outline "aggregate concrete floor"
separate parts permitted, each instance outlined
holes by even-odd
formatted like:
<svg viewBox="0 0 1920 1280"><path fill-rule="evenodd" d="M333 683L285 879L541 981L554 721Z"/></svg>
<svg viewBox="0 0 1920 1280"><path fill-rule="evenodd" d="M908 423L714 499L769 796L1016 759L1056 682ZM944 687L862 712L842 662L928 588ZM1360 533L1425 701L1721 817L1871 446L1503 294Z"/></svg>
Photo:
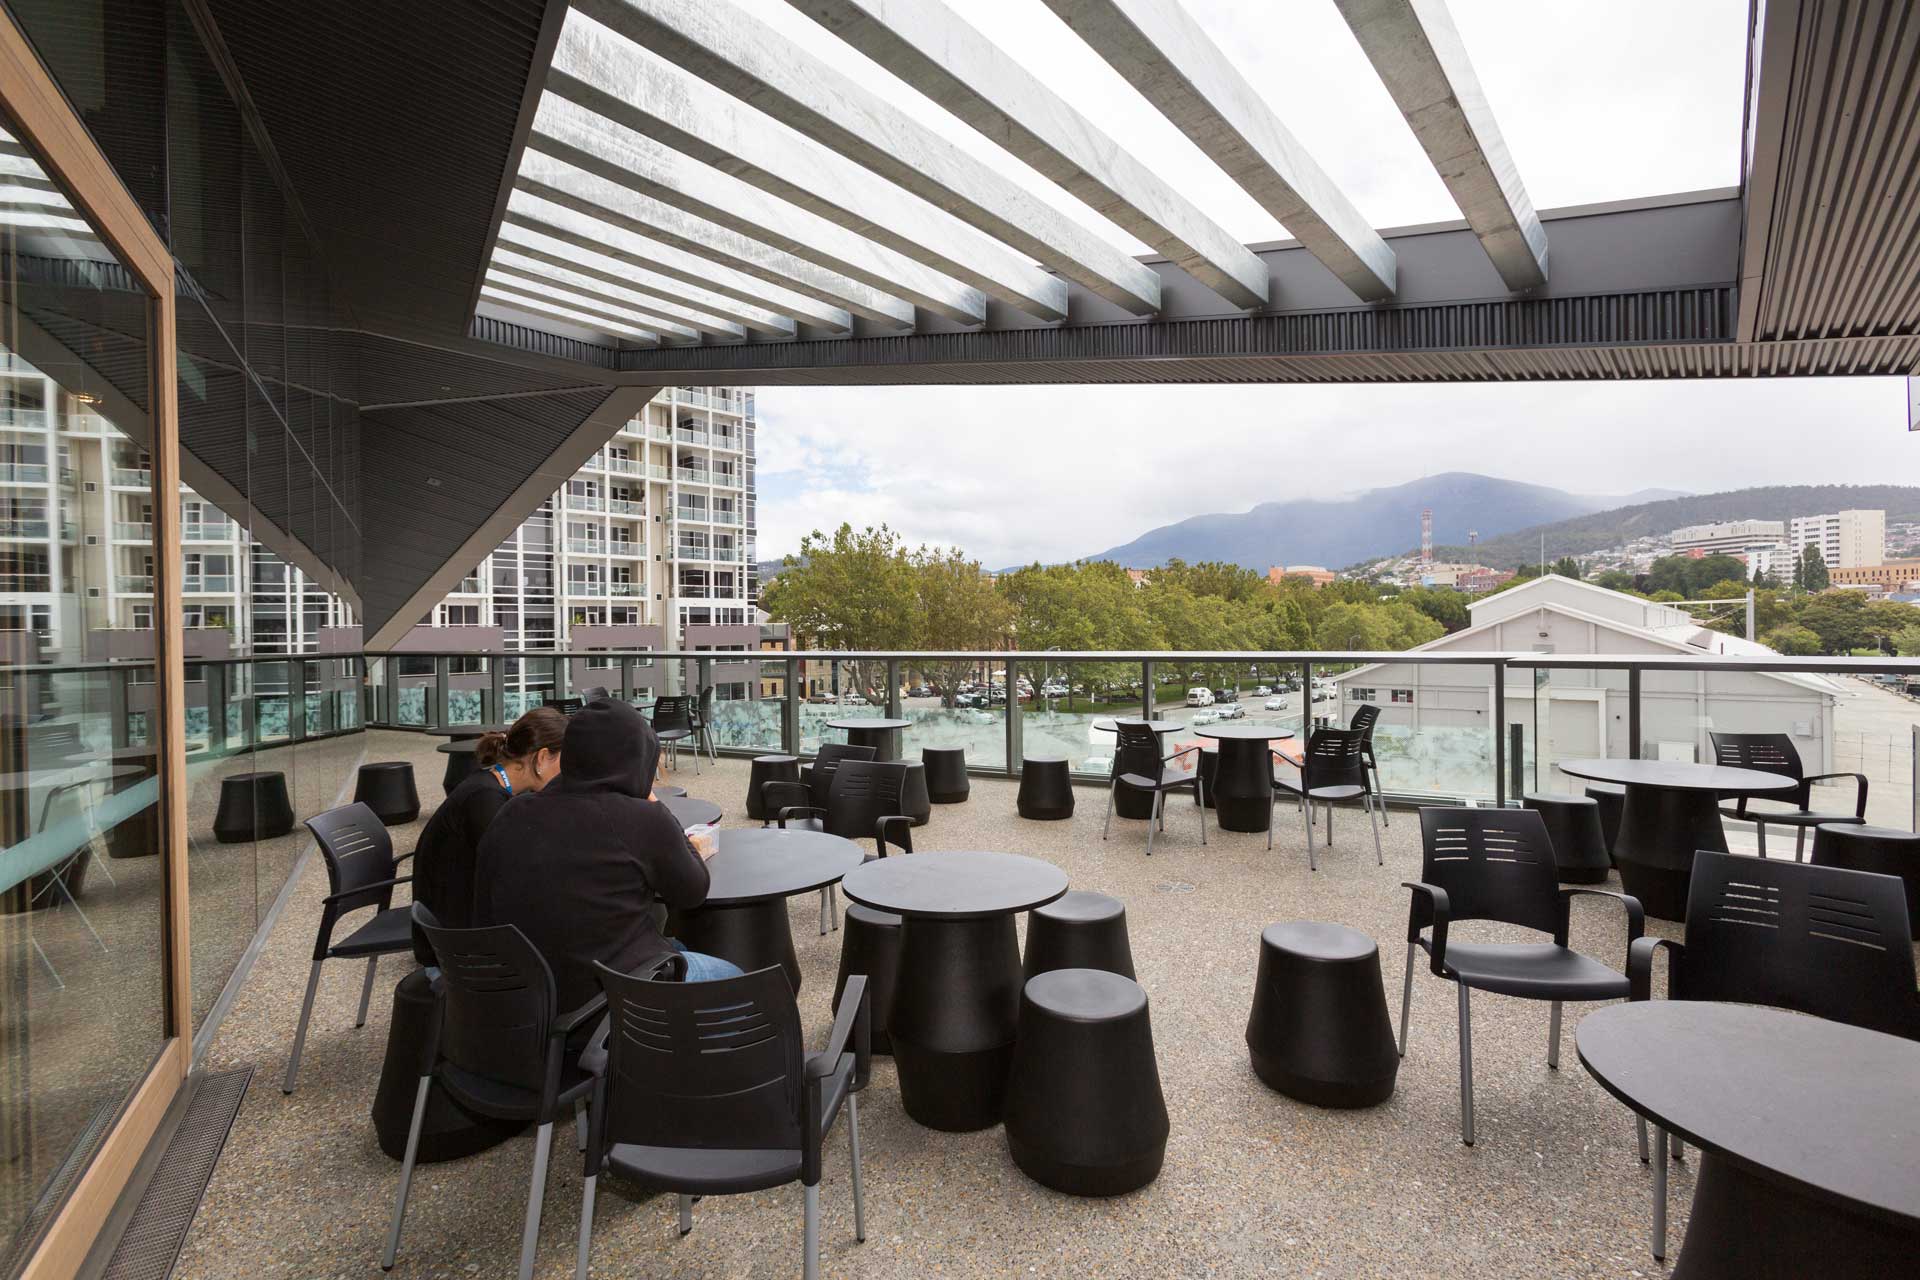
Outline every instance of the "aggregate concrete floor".
<svg viewBox="0 0 1920 1280"><path fill-rule="evenodd" d="M1243 1037L1262 926L1281 919L1337 920L1379 942L1389 993L1397 997L1408 899L1399 882L1417 877L1421 855L1414 814L1394 812L1380 868L1360 813L1339 814L1336 846L1310 875L1297 813L1281 809L1272 853L1261 836L1212 831L1201 848L1190 803L1177 804L1151 860L1144 853L1144 824L1115 821L1111 840L1100 840L1104 792L1080 788L1072 821L1034 823L1014 816L1015 784L975 778L968 803L935 807L931 824L914 832L918 850L995 849L1041 856L1065 868L1072 883L1125 900L1139 978L1148 993L1172 1133L1163 1174L1146 1190L1111 1200L1079 1200L1038 1187L1014 1167L999 1128L958 1135L922 1129L902 1112L892 1062L881 1058L862 1105L869 1239L854 1243L844 1136L830 1145L822 1190L824 1274L861 1277L992 1276L1655 1276L1664 1270L1646 1252L1650 1175L1635 1157L1632 1120L1579 1066L1572 1042L1580 1011L1570 1009L1560 1071L1546 1067L1547 1006L1487 996L1473 1002L1478 1145L1459 1143L1454 988L1422 972L1416 976L1410 1050L1391 1101L1365 1111L1321 1111L1268 1090L1250 1071ZM375 1271L399 1170L377 1147L368 1116L386 1036L388 993L407 968L399 957L383 962L369 1025L351 1030L361 968L330 965L316 1008L298 1094L279 1092L326 876L315 858L210 1051L212 1070L250 1062L258 1071L179 1264L180 1277L367 1276ZM605 1276L755 1277L799 1274L801 1192L795 1187L701 1203L691 1236L677 1235L671 1196L636 1201L603 1192L597 1216L593 1273ZM484 1154L418 1171L395 1276L511 1276L517 1254L533 1140L525 1135ZM799 1000L811 1042L825 1040L840 935L818 936L816 897L790 903L805 982ZM569 1143L560 1142L549 1181L538 1274L571 1274L582 1172ZM1624 962L1623 918L1610 902L1576 903L1573 944L1618 965ZM376 732L367 740L367 759L412 759L427 803L440 799L434 737ZM748 765L730 760L675 777L740 825ZM1672 1240L1681 1240L1693 1185L1691 1163L1674 1167ZM418 827L395 830L396 848L410 848Z"/></svg>

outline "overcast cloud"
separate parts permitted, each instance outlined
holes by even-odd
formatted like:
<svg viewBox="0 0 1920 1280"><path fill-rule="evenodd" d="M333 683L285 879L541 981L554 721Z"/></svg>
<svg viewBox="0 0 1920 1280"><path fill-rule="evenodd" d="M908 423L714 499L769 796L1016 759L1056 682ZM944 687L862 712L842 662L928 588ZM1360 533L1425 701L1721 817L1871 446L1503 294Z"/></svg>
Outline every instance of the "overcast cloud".
<svg viewBox="0 0 1920 1280"><path fill-rule="evenodd" d="M993 565L1094 553L1171 520L1283 498L1357 491L1450 470L1469 470L1596 494L1665 486L1705 492L1765 483L1920 481L1920 437L1906 434L1904 386L1885 380L1364 387L767 388L760 391L758 553L769 558L793 550L808 529L886 521L915 541L954 542ZM1452 0L1451 9L1532 198L1540 209L1737 184L1747 0ZM1193 13L1372 222L1381 228L1460 216L1329 0L1185 0ZM1035 0L971 0L957 9L1237 235L1250 242L1284 237L1280 228ZM754 13L1135 253L1142 246L821 31L783 0L748 0Z"/></svg>

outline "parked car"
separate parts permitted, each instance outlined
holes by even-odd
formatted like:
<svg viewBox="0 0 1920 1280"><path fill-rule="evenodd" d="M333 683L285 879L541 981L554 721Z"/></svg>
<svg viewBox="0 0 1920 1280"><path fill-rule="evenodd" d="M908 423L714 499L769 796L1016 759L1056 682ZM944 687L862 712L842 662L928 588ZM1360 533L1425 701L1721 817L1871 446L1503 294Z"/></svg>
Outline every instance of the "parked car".
<svg viewBox="0 0 1920 1280"><path fill-rule="evenodd" d="M1267 698L1262 706L1268 711L1282 711L1286 709L1288 704L1284 695L1275 695Z"/></svg>
<svg viewBox="0 0 1920 1280"><path fill-rule="evenodd" d="M1192 687L1187 690L1186 699L1186 706L1195 708L1212 706L1214 702L1214 696L1210 689L1203 687Z"/></svg>
<svg viewBox="0 0 1920 1280"><path fill-rule="evenodd" d="M1215 703L1220 704L1233 703L1238 701L1238 694L1237 689L1229 688L1220 688L1212 691Z"/></svg>
<svg viewBox="0 0 1920 1280"><path fill-rule="evenodd" d="M1218 705L1215 709L1215 714L1221 719L1237 719L1245 717L1245 708L1236 701Z"/></svg>
<svg viewBox="0 0 1920 1280"><path fill-rule="evenodd" d="M912 686L907 695L916 698L925 698L934 696L934 691L928 686L923 684Z"/></svg>
<svg viewBox="0 0 1920 1280"><path fill-rule="evenodd" d="M1324 688L1315 688L1312 698L1313 702L1317 703L1325 701L1332 701L1335 697L1335 690Z"/></svg>
<svg viewBox="0 0 1920 1280"><path fill-rule="evenodd" d="M1273 694L1274 690L1268 685L1263 684L1256 686L1253 692L1255 697L1266 697Z"/></svg>
<svg viewBox="0 0 1920 1280"><path fill-rule="evenodd" d="M1195 712L1189 719L1192 725L1199 726L1216 723L1220 718L1219 712L1209 709L1202 709Z"/></svg>

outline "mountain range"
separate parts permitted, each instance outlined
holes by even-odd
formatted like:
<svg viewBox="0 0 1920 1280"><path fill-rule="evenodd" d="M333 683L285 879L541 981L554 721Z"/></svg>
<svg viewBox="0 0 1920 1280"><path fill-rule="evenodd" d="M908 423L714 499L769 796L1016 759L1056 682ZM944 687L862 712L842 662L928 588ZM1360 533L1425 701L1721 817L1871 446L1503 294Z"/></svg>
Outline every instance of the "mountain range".
<svg viewBox="0 0 1920 1280"><path fill-rule="evenodd" d="M1335 568L1402 553L1419 545L1421 511L1432 509L1435 545L1467 544L1469 531L1478 533L1482 548L1499 536L1616 509L1655 506L1686 498L1680 491L1651 489L1619 496L1587 495L1470 473L1451 472L1333 500L1308 499L1263 503L1245 512L1200 515L1148 531L1132 541L1085 558L1117 562L1133 568L1151 568L1170 560L1231 562L1260 571L1281 564L1314 564Z"/></svg>

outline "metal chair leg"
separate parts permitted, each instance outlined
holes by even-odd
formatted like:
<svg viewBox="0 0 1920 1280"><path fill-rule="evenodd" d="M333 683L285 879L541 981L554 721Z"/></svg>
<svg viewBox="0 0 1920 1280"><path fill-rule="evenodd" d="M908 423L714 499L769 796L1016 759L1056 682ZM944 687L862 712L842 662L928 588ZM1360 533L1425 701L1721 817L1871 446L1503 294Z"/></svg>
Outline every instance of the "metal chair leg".
<svg viewBox="0 0 1920 1280"><path fill-rule="evenodd" d="M589 1127L586 1105L584 1100L576 1105L576 1112L575 1123L577 1148L578 1152L584 1152L587 1148Z"/></svg>
<svg viewBox="0 0 1920 1280"><path fill-rule="evenodd" d="M390 1271L395 1264L418 1146L431 1084L431 1076L422 1076L418 1083L394 1210L387 1242L381 1265L383 1270Z"/></svg>
<svg viewBox="0 0 1920 1280"><path fill-rule="evenodd" d="M1316 852L1313 825L1313 806L1310 800L1303 795L1302 809L1305 815L1304 821L1309 855L1310 871L1317 871L1317 856Z"/></svg>
<svg viewBox="0 0 1920 1280"><path fill-rule="evenodd" d="M1557 1070L1559 1065L1563 1002L1555 999L1551 1004L1549 1044L1547 1061L1550 1069Z"/></svg>
<svg viewBox="0 0 1920 1280"><path fill-rule="evenodd" d="M1475 1139L1474 1122L1469 988L1463 983L1456 983L1458 990L1461 1112L1463 1144L1473 1146Z"/></svg>
<svg viewBox="0 0 1920 1280"><path fill-rule="evenodd" d="M1758 856L1763 860L1767 858L1766 833L1766 825L1762 822L1755 822Z"/></svg>
<svg viewBox="0 0 1920 1280"><path fill-rule="evenodd" d="M1384 866L1384 857L1381 843L1379 818L1371 796L1366 796L1366 806L1373 832L1376 849L1377 866Z"/></svg>
<svg viewBox="0 0 1920 1280"><path fill-rule="evenodd" d="M315 998L323 959L316 959L312 963L301 1012L283 1086L283 1094L290 1094L295 1090L304 1043Z"/></svg>
<svg viewBox="0 0 1920 1280"><path fill-rule="evenodd" d="M1196 776L1196 810L1199 818L1201 842L1204 847L1206 843L1206 807L1204 801L1204 780ZM1269 826L1269 834L1271 830L1271 820Z"/></svg>
<svg viewBox="0 0 1920 1280"><path fill-rule="evenodd" d="M584 1181L576 1267L576 1280L587 1280L596 1194L597 1175L590 1175Z"/></svg>
<svg viewBox="0 0 1920 1280"><path fill-rule="evenodd" d="M1116 775L1110 784L1109 795L1102 831L1102 841L1107 840L1117 794L1118 779Z"/></svg>
<svg viewBox="0 0 1920 1280"><path fill-rule="evenodd" d="M851 1159L851 1173L855 1223L856 1242L864 1242L866 1237L864 1219L863 1175L858 1114L857 1094L849 1093L847 1102L848 1112L848 1128Z"/></svg>
<svg viewBox="0 0 1920 1280"><path fill-rule="evenodd" d="M1667 1174L1666 1170L1668 1135L1665 1130L1656 1126L1654 1133L1653 1178L1653 1207L1651 1237L1651 1253L1656 1260L1664 1261L1666 1254L1667 1220Z"/></svg>
<svg viewBox="0 0 1920 1280"><path fill-rule="evenodd" d="M1147 849L1147 857L1152 854L1156 828L1159 824L1165 793L1157 790L1154 794L1153 805L1149 815L1149 823Z"/></svg>
<svg viewBox="0 0 1920 1280"><path fill-rule="evenodd" d="M1649 1143L1646 1119L1642 1116L1636 1115L1637 1148L1639 1161L1643 1164L1649 1164Z"/></svg>
<svg viewBox="0 0 1920 1280"><path fill-rule="evenodd" d="M678 1198L679 1234L683 1237L691 1233L692 1227L692 1213L693 1197L682 1193Z"/></svg>
<svg viewBox="0 0 1920 1280"><path fill-rule="evenodd" d="M1797 826L1795 850L1796 862L1805 862L1805 841L1807 828L1803 825Z"/></svg>
<svg viewBox="0 0 1920 1280"><path fill-rule="evenodd" d="M1403 995L1399 1041L1399 1056L1404 1058L1408 1042L1408 1032L1414 963L1417 945L1409 940L1403 983Z"/></svg>
<svg viewBox="0 0 1920 1280"><path fill-rule="evenodd" d="M1673 1161L1684 1161L1685 1155L1685 1141L1670 1135L1670 1143Z"/></svg>
<svg viewBox="0 0 1920 1280"><path fill-rule="evenodd" d="M1382 826L1390 827L1390 818L1384 800L1384 793L1380 780L1377 762L1370 766L1373 780L1373 793L1381 813Z"/></svg>
<svg viewBox="0 0 1920 1280"><path fill-rule="evenodd" d="M820 918L819 932L822 937L838 928L837 911L837 902L834 886L830 885L820 890Z"/></svg>
<svg viewBox="0 0 1920 1280"><path fill-rule="evenodd" d="M369 956L359 1006L356 1018L355 1029L363 1028L367 1018L377 965L378 956Z"/></svg>
<svg viewBox="0 0 1920 1280"><path fill-rule="evenodd" d="M539 1127L536 1137L536 1148L519 1267L519 1280L532 1280L551 1147L553 1124L550 1120Z"/></svg>
<svg viewBox="0 0 1920 1280"><path fill-rule="evenodd" d="M1330 800L1325 803L1325 810L1327 818L1326 847L1331 850L1334 844L1334 805Z"/></svg>
<svg viewBox="0 0 1920 1280"><path fill-rule="evenodd" d="M819 1190L816 1184L804 1186L804 1230L803 1245L804 1251L803 1280L819 1280Z"/></svg>

